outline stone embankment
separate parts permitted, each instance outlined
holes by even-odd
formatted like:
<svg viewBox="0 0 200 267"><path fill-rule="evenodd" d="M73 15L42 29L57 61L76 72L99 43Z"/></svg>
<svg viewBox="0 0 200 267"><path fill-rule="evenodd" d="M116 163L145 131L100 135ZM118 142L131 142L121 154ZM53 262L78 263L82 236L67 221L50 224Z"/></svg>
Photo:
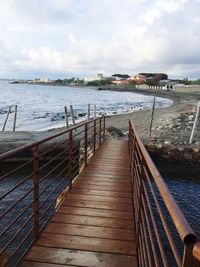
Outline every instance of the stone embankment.
<svg viewBox="0 0 200 267"><path fill-rule="evenodd" d="M194 137L192 144L189 144L190 137L195 117L195 109L190 109L190 111L177 113L176 115L167 119L159 119L159 123L155 123L155 125L152 129L152 135L150 139L148 135L148 130L145 135L142 136L142 140L152 157L157 161L163 160L166 161L181 162L187 165L195 165L195 167L200 166L200 123L197 123L197 126L195 130ZM113 139L123 139L127 138L128 132L114 127L110 127L107 129L109 137Z"/></svg>
<svg viewBox="0 0 200 267"><path fill-rule="evenodd" d="M169 120L166 122L161 123L161 125L153 128L154 134L158 138L152 138L148 141L145 144L148 150L152 155L152 156L158 160L161 159L166 160L181 161L185 163L183 164L190 165L195 165L196 167L200 165L200 125L198 122L194 134L194 138L192 144L189 144L190 137L192 130L195 116L195 112L185 112L187 113L182 113Z"/></svg>

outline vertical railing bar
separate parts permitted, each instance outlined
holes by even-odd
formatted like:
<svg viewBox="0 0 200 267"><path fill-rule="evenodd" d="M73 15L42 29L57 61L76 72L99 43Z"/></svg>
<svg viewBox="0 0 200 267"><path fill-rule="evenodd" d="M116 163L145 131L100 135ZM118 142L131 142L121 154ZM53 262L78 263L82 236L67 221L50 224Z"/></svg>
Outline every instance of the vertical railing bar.
<svg viewBox="0 0 200 267"><path fill-rule="evenodd" d="M69 168L68 172L69 180L69 189L73 188L72 187L72 149L73 141L72 130L69 131L68 147L68 162Z"/></svg>
<svg viewBox="0 0 200 267"><path fill-rule="evenodd" d="M106 134L106 125L105 122L106 124L106 119L104 115L103 120L103 140L105 140Z"/></svg>
<svg viewBox="0 0 200 267"><path fill-rule="evenodd" d="M93 135L94 138L93 142L94 150L94 155L96 152L96 118L94 121L94 134L93 132L94 136Z"/></svg>
<svg viewBox="0 0 200 267"><path fill-rule="evenodd" d="M71 121L72 119L73 126L75 126L76 122L75 124L75 119L73 105L70 105Z"/></svg>
<svg viewBox="0 0 200 267"><path fill-rule="evenodd" d="M184 245L184 247L183 258L181 267L199 267L200 265L199 261L198 264L195 260L193 256L193 252L194 244L192 245Z"/></svg>
<svg viewBox="0 0 200 267"><path fill-rule="evenodd" d="M144 253L142 244L143 244L142 240L141 239L141 235L139 235L139 240L138 241L139 245L138 248L141 255L141 262L142 266L141 267L143 267L143 266L146 267L144 257Z"/></svg>
<svg viewBox="0 0 200 267"><path fill-rule="evenodd" d="M87 166L88 154L88 132L87 131L88 127L88 123L86 123L85 126L85 142L84 146L85 145L84 149L84 153L85 155L84 154L85 168Z"/></svg>
<svg viewBox="0 0 200 267"><path fill-rule="evenodd" d="M4 123L2 130L3 131L5 131L5 129L9 115L11 111L11 106L9 106L9 109L8 109L6 117Z"/></svg>
<svg viewBox="0 0 200 267"><path fill-rule="evenodd" d="M34 213L34 229L35 239L37 239L39 235L39 216L40 218L39 209L40 205L39 200L39 146L35 146L33 149L33 176L34 182L33 180L34 188L34 207L33 205Z"/></svg>
<svg viewBox="0 0 200 267"><path fill-rule="evenodd" d="M17 105L15 105L14 114L14 118L13 127L13 131L15 131L16 127L17 113Z"/></svg>
<svg viewBox="0 0 200 267"><path fill-rule="evenodd" d="M148 174L146 170L145 171L146 175L146 179L148 183L154 200L159 213L160 218L162 222L162 224L165 230L166 235L168 239L170 245L172 249L173 254L177 264L179 265L177 266L181 266L181 259L177 249L173 238L170 232L170 230L166 222L164 217L163 212L158 201L155 193L153 188Z"/></svg>
<svg viewBox="0 0 200 267"><path fill-rule="evenodd" d="M99 120L99 146L101 146L101 134L102 128L101 130L102 124L101 118L102 119L101 117Z"/></svg>
<svg viewBox="0 0 200 267"><path fill-rule="evenodd" d="M145 240L145 237L142 225L142 217L141 215L141 220L140 233L141 239L143 242L142 241L143 253L145 265L145 267L148 267L149 265L149 258L147 254L147 244Z"/></svg>
<svg viewBox="0 0 200 267"><path fill-rule="evenodd" d="M142 201L144 213L145 215L145 219L146 221L149 234L149 237L151 242L151 246L154 258L155 265L157 265L154 267L160 267L157 254L156 251L154 243L153 235L152 234L151 227L148 217L147 210L145 204L144 198L142 195Z"/></svg>
<svg viewBox="0 0 200 267"><path fill-rule="evenodd" d="M150 250L150 246L148 237L147 232L147 230L145 226L144 217L144 212L142 208L142 218L141 216L142 220L142 225L143 235L145 240L147 253L149 264L149 265L153 267L153 266Z"/></svg>
<svg viewBox="0 0 200 267"><path fill-rule="evenodd" d="M163 263L165 267L168 267L168 264L166 256L161 240L158 229L152 209L150 201L145 185L142 187L144 188L144 192L147 202L148 207L152 221L154 228L157 240L157 241L160 251L162 258Z"/></svg>
<svg viewBox="0 0 200 267"><path fill-rule="evenodd" d="M67 130L69 128L69 124L68 113L67 106L64 107L65 113L65 117Z"/></svg>

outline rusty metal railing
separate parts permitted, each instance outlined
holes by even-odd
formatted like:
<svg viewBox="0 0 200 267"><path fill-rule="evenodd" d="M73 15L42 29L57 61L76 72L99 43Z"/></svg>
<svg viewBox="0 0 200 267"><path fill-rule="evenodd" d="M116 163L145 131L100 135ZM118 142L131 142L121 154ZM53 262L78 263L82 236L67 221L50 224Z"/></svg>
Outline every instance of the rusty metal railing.
<svg viewBox="0 0 200 267"><path fill-rule="evenodd" d="M155 267L176 267L195 267L200 266L200 246L196 239L196 236L176 202L152 160L141 141L135 129L131 120L129 122L129 143L131 163L131 174L133 190L133 199L136 230L136 242L138 257L138 267L146 267L150 266Z"/></svg>
<svg viewBox="0 0 200 267"><path fill-rule="evenodd" d="M82 169L86 166L89 159L95 152L101 144L105 138L105 117L92 120L38 141L24 146L0 155L0 266L16 266L20 261L28 250L31 245L38 237L40 232L45 226L53 214L66 193L70 188Z"/></svg>

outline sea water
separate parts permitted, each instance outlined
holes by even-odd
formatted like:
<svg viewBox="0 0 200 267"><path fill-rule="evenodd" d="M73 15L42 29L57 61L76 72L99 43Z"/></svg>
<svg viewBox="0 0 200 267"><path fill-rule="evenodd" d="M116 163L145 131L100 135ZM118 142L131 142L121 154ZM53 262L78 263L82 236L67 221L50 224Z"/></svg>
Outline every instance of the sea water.
<svg viewBox="0 0 200 267"><path fill-rule="evenodd" d="M101 90L95 90L94 88L80 87L52 86L28 84L10 84L9 81L0 81L0 130L2 129L9 106L14 105L18 106L16 130L20 131L29 130L41 130L59 127L65 125L65 119L64 106L73 105L74 111L77 118L82 118L82 115L87 112L87 106L89 102L92 105L96 104L97 115L112 115L152 107L153 96L143 96L145 95L129 92L121 92ZM156 97L156 107L165 107L172 104L172 100ZM11 113L5 130L12 130L14 113ZM91 112L91 116L93 116L92 111Z"/></svg>

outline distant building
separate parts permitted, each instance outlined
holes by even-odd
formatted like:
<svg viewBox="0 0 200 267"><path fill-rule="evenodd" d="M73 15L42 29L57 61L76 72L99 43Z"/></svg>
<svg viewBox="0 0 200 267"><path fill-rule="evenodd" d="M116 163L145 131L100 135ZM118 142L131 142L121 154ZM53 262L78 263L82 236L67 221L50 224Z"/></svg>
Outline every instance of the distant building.
<svg viewBox="0 0 200 267"><path fill-rule="evenodd" d="M180 87L184 87L184 84L179 83L174 81L168 80L161 80L159 83L162 87L163 90L173 90L173 92L176 88Z"/></svg>
<svg viewBox="0 0 200 267"><path fill-rule="evenodd" d="M136 83L136 84L140 85L138 84L142 84L146 82L147 81L147 77L143 75L133 75L135 76L131 77L131 80L134 80Z"/></svg>
<svg viewBox="0 0 200 267"><path fill-rule="evenodd" d="M114 84L117 85L130 85L131 81L132 80L116 80L111 82Z"/></svg>
<svg viewBox="0 0 200 267"><path fill-rule="evenodd" d="M112 77L106 77L102 74L104 73L97 73L97 75L93 77L84 78L84 83L90 82L93 81L110 80L114 80L114 78Z"/></svg>
<svg viewBox="0 0 200 267"><path fill-rule="evenodd" d="M49 78L45 77L43 78L35 78L34 82L37 83L50 83L51 81Z"/></svg>

